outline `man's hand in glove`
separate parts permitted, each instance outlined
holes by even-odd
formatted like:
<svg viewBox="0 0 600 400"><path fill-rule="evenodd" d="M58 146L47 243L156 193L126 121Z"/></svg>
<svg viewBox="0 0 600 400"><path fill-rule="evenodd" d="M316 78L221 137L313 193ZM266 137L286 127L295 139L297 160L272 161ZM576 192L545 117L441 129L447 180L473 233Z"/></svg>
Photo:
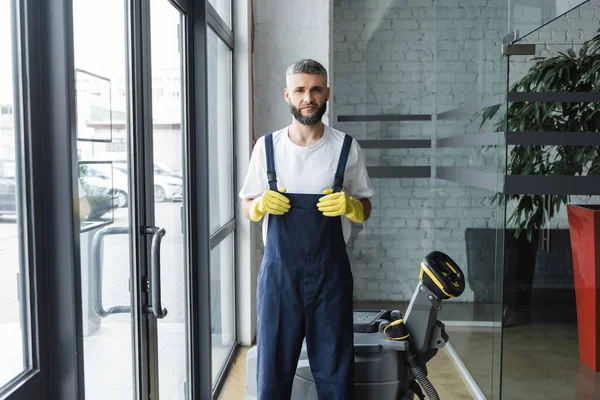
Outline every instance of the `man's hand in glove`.
<svg viewBox="0 0 600 400"><path fill-rule="evenodd" d="M286 189L279 188L278 192L268 189L259 197L253 200L250 206L249 214L252 221L256 222L262 219L265 214L282 215L290 210L290 203L288 198L281 194L286 192Z"/></svg>
<svg viewBox="0 0 600 400"><path fill-rule="evenodd" d="M349 219L355 223L359 223L365 221L364 210L362 202L342 192L333 193L333 189L327 189L323 192L325 196L319 199L317 206L320 211L326 216L332 217L345 215Z"/></svg>

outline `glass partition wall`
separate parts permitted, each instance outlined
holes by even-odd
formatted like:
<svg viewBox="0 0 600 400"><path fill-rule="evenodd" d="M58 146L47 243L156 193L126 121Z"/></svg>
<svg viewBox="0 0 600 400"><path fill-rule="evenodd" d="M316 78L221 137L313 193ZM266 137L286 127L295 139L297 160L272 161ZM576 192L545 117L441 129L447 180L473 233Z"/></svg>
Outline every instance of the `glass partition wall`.
<svg viewBox="0 0 600 400"><path fill-rule="evenodd" d="M595 135L600 126L600 2L592 1L497 0L457 2L448 0L418 2L342 0L334 3L333 79L334 97L331 109L333 126L354 136L361 144L376 191L371 220L353 227L349 249L355 281L355 307L405 310L418 284L421 258L434 249L447 253L465 273L466 289L460 297L444 301L438 317L444 324L450 341L428 364L428 375L442 397L489 399L536 399L597 398L600 394L600 360L599 305L600 267L594 253L600 242L596 226L600 226L600 138Z"/></svg>
<svg viewBox="0 0 600 400"><path fill-rule="evenodd" d="M409 2L398 0L387 2L350 0L334 2L334 126L354 136L362 146L376 191L371 219L362 225L354 225L349 248L355 282L355 307L406 310L420 279L421 260L433 250L443 251L456 261L466 275L466 289L460 297L443 302L439 317L445 324L451 341L428 363L429 377L442 398L498 398L500 383L502 311L502 253L504 209L496 199L501 190L504 162L503 128L498 117L482 125L483 109L488 105L506 109L506 63L502 63L501 45L507 24L507 3L501 0L458 7L456 2L440 1Z"/></svg>
<svg viewBox="0 0 600 400"><path fill-rule="evenodd" d="M436 93L435 126L433 134L435 146L435 158L432 167L435 174L434 225L434 249L446 252L457 262L465 274L466 288L461 297L449 300L444 305L439 318L445 323L449 339L448 349L463 378L469 383L471 398L499 399L500 395L503 301L504 226L505 218L501 195L505 161L504 129L501 118L506 108L506 82L507 68L500 51L507 24L507 2L502 0L482 2L471 1L459 8L454 1L442 0L435 2L436 24Z"/></svg>
<svg viewBox="0 0 600 400"><path fill-rule="evenodd" d="M354 225L349 247L355 283L356 307L395 308L404 310L417 285L421 260L433 247L433 182L431 175L433 115L434 103L434 31L435 21L431 5L418 4L407 10L405 2L366 2L354 1L335 2L334 19L333 105L333 126L353 136L362 147L376 193L373 198L373 211L370 219L364 224Z"/></svg>
<svg viewBox="0 0 600 400"><path fill-rule="evenodd" d="M519 252L505 244L506 252L514 251L514 262L505 261L505 279L520 282L514 293L513 317L504 324L503 337L502 399L520 399L526 392L531 399L600 398L600 334L598 330L600 295L600 267L594 254L598 248L597 228L590 227L597 221L600 197L600 137L598 133L600 125L600 24L600 3L592 1L517 1L512 4L509 23L513 44L504 47L508 72L507 164L504 191L509 200L506 204L507 230L512 232L511 242L520 242Z"/></svg>
<svg viewBox="0 0 600 400"><path fill-rule="evenodd" d="M344 1L335 2L334 13L333 111L333 126L352 135L362 147L376 193L373 199L373 211L370 220L363 224L353 226L349 249L353 269L357 307L394 307L406 308L418 281L421 259L433 246L433 182L430 168L433 151L431 147L432 118L434 103L434 18L431 6L419 4L408 11L404 2L385 4L377 2Z"/></svg>

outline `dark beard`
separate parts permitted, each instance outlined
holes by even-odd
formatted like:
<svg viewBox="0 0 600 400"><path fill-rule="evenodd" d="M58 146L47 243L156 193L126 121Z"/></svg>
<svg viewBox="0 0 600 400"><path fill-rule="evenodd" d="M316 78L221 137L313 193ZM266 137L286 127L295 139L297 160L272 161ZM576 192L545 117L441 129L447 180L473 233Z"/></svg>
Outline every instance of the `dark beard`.
<svg viewBox="0 0 600 400"><path fill-rule="evenodd" d="M310 126L315 125L320 122L327 109L327 104L326 102L315 110L313 114L306 116L302 115L301 110L290 103L290 111L296 120L300 123L304 125Z"/></svg>

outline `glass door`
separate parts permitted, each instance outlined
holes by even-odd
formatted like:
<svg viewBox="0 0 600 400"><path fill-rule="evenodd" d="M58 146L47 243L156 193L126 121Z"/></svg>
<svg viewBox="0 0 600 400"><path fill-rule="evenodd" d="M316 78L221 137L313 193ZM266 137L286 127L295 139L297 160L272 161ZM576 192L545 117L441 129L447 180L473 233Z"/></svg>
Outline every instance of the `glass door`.
<svg viewBox="0 0 600 400"><path fill-rule="evenodd" d="M135 363L132 353L135 341L132 335L135 317L132 313L132 292L131 265L133 252L130 245L132 227L130 207L138 199L130 193L130 176L127 166L129 158L128 144L131 134L128 116L132 113L127 99L131 96L128 82L127 59L127 12L124 1L112 2L73 0L73 15L77 139L79 174L80 237L81 289L84 359L85 395L88 400L108 398L133 399L136 383L132 373ZM118 169L120 160L125 164L124 170Z"/></svg>
<svg viewBox="0 0 600 400"><path fill-rule="evenodd" d="M0 1L0 52L7 58L0 65L0 256L3 260L0 270L0 397L5 389L20 376L34 367L32 353L32 305L30 301L31 294L28 253L28 236L32 234L29 222L31 216L27 201L24 150L21 144L23 140L22 122L20 115L19 71L21 63L18 57L16 18L17 14L17 4L13 1Z"/></svg>
<svg viewBox="0 0 600 400"><path fill-rule="evenodd" d="M159 320L157 329L152 331L151 341L158 365L154 373L160 383L159 387L160 399L191 399L186 391L188 376L187 310L188 280L187 276L186 243L188 239L183 221L186 214L184 196L183 174L185 159L183 134L186 130L186 111L184 105L185 71L183 67L183 27L185 23L184 15L167 0L150 0L151 73L152 77L152 120L153 166L152 171L154 199L152 209L154 225L164 229L166 233L162 242L160 256L160 285L156 285L161 291L162 303L168 310L168 314Z"/></svg>
<svg viewBox="0 0 600 400"><path fill-rule="evenodd" d="M598 72L600 56L600 32L596 16L600 13L600 4L596 1L564 1L551 2L511 2L510 33L502 46L508 73L506 123L507 173L504 184L506 199L506 230L504 280L504 305L510 312L504 323L502 350L502 399L522 398L524 393L548 399L576 398L597 399L600 395L600 333L598 329L600 296L598 251L598 236L592 227L600 214L600 139L599 135L600 81Z"/></svg>
<svg viewBox="0 0 600 400"><path fill-rule="evenodd" d="M80 187L82 307L85 387L86 399L191 399L188 389L190 365L188 332L189 298L188 237L184 220L187 208L185 181L187 116L186 101L185 38L186 14L169 0L133 1L73 0L77 130Z"/></svg>

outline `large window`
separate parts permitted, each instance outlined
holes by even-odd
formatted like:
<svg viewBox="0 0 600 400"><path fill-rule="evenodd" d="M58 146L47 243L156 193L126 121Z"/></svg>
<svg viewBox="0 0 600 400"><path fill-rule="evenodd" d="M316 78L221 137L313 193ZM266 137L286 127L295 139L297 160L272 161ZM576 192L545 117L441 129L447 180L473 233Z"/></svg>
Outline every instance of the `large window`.
<svg viewBox="0 0 600 400"><path fill-rule="evenodd" d="M235 207L232 54L233 45L231 1L201 1L201 8L192 0L113 1L85 0L41 0L0 0L0 183L0 400L95 398L205 398L218 389L220 377L229 363L237 342L235 323ZM208 298L209 276L213 279L212 297ZM210 27L211 39L202 36ZM205 69L210 68L210 85ZM213 190L209 200L209 182Z"/></svg>
<svg viewBox="0 0 600 400"><path fill-rule="evenodd" d="M232 95L232 51L209 27L208 40L208 73L209 141L210 151L209 155L210 173L210 197L211 201L210 230L212 234L232 220L234 214L233 157Z"/></svg>
<svg viewBox="0 0 600 400"><path fill-rule="evenodd" d="M25 221L27 209L24 205L23 158L21 152L21 138L18 92L15 66L19 68L20 64L15 51L15 27L13 23L14 1L0 1L0 53L5 57L0 64L0 255L2 261L0 265L0 393L10 382L32 366L31 333L31 317L29 297L30 290L24 238L25 230L28 225Z"/></svg>
<svg viewBox="0 0 600 400"><path fill-rule="evenodd" d="M235 229L234 156L233 101L233 81L232 77L233 61L233 50L232 33L229 27L230 23L231 1L211 0L208 9L207 65L208 73L207 88L208 110L209 177L211 253L210 262L211 296L212 365L213 381L216 388L219 384L221 376L227 366L236 342L235 317Z"/></svg>

